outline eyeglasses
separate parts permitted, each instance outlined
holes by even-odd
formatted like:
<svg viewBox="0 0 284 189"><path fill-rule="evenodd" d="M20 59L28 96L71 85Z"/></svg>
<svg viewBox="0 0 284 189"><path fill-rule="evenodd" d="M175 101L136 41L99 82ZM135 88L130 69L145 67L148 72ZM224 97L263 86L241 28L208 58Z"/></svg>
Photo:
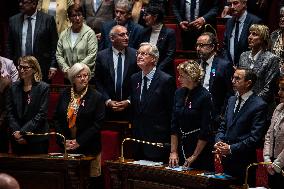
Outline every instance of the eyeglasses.
<svg viewBox="0 0 284 189"><path fill-rule="evenodd" d="M201 43L197 43L195 46L195 48L200 47L201 48L212 45L212 43L203 43L205 44Z"/></svg>
<svg viewBox="0 0 284 189"><path fill-rule="evenodd" d="M80 13L76 14L71 14L70 17L71 18L73 19L77 17L81 18L82 16L82 14Z"/></svg>
<svg viewBox="0 0 284 189"><path fill-rule="evenodd" d="M144 57L148 55L152 55L152 54L147 52L143 52L137 51L136 54L136 56L142 55L140 56Z"/></svg>
<svg viewBox="0 0 284 189"><path fill-rule="evenodd" d="M81 75L79 74L75 76L76 78L81 79L85 79L89 77L89 74L83 74Z"/></svg>
<svg viewBox="0 0 284 189"><path fill-rule="evenodd" d="M28 66L20 65L17 67L19 71L20 70L23 69L25 71L29 70L29 69L34 67L30 66Z"/></svg>
<svg viewBox="0 0 284 189"><path fill-rule="evenodd" d="M129 35L129 33L127 32L125 33L115 33L115 35L117 35L121 37L128 37Z"/></svg>

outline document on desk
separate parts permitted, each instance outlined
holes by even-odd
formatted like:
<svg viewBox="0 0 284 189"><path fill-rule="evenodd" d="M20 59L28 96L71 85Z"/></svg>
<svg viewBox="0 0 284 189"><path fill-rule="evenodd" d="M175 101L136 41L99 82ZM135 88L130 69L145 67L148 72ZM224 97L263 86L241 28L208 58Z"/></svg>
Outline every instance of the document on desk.
<svg viewBox="0 0 284 189"><path fill-rule="evenodd" d="M151 166L161 166L164 164L161 162L157 162L145 160L137 160L139 161L128 162L128 163L140 165Z"/></svg>
<svg viewBox="0 0 284 189"><path fill-rule="evenodd" d="M168 167L170 166L164 168L175 171L181 171L192 170L192 168L188 167L179 166L173 167Z"/></svg>

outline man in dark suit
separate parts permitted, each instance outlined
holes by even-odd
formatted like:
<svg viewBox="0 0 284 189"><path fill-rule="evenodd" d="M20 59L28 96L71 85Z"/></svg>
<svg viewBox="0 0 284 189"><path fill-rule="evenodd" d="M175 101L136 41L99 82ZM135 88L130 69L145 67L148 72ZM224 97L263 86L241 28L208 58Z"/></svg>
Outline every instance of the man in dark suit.
<svg viewBox="0 0 284 189"><path fill-rule="evenodd" d="M22 12L10 18L9 23L9 33L7 47L7 56L15 62L13 63L17 63L19 57L27 55L32 55L36 57L40 65L43 76L43 80L46 81L53 78L56 72L57 64L55 55L58 37L56 26L55 22L53 17L40 11L36 11L38 0L20 0L19 5Z"/></svg>
<svg viewBox="0 0 284 189"><path fill-rule="evenodd" d="M143 70L131 76L131 103L132 113L133 135L135 138L146 141L153 142L170 143L170 132L171 116L175 87L175 83L173 77L156 68L156 66L159 56L159 52L156 46L149 43L142 43L137 52L137 65ZM151 145L145 144L143 145L139 145L135 150L135 159L145 159L155 161L161 161L168 162L169 149L161 148Z"/></svg>
<svg viewBox="0 0 284 189"><path fill-rule="evenodd" d="M231 78L233 75L233 67L232 63L222 56L217 54L217 39L214 34L209 32L205 32L198 37L196 45L196 49L198 56L200 59L200 63L204 70L204 75L203 86L211 93L214 109L215 124L214 127L216 130L218 126L218 121L224 113L228 98L234 94L232 86Z"/></svg>
<svg viewBox="0 0 284 189"><path fill-rule="evenodd" d="M136 61L136 50L132 48L128 47L128 39L127 30L124 26L116 25L111 29L110 34L110 39L112 43L112 47L103 50L98 53L96 61L95 80L97 88L102 94L104 98L107 109L107 113L106 118L109 120L128 120L128 107L129 103L128 99L130 94L130 78L132 74L138 72Z"/></svg>
<svg viewBox="0 0 284 189"><path fill-rule="evenodd" d="M133 22L131 16L132 7L132 3L130 1L126 0L120 0L116 3L115 8L115 19L111 21L102 24L101 33L101 37L99 45L99 50L102 50L106 48L111 47L111 42L109 38L109 33L112 27L116 25L121 25L126 27L129 34L129 42L128 46L137 49L139 45L139 37L143 28L142 26Z"/></svg>
<svg viewBox="0 0 284 189"><path fill-rule="evenodd" d="M91 0L81 0L81 4L83 11L83 15L86 20L87 25L91 27L95 32L96 34L100 33L100 30L102 23L113 19L114 16L113 11L114 13L114 8L115 2L118 0L95 0L97 1ZM94 2L99 2L97 3Z"/></svg>
<svg viewBox="0 0 284 189"><path fill-rule="evenodd" d="M176 17L176 19L178 23L182 30L183 45L183 49L192 50L194 50L194 46L196 42L197 37L198 37L204 28L205 24L209 24L215 27L216 23L216 19L218 12L220 8L218 2L218 0L199 0L199 4L197 4L196 0L177 0L177 1L173 3L173 12Z"/></svg>
<svg viewBox="0 0 284 189"><path fill-rule="evenodd" d="M228 4L230 9L229 11L232 16L232 18L228 19L227 23L226 24L226 29L224 35L224 44L225 56L227 56L230 61L232 61L235 66L238 66L240 56L242 52L247 51L248 51L248 41L249 29L252 24L259 23L261 22L261 19L252 14L248 13L247 10L247 0L228 0Z"/></svg>
<svg viewBox="0 0 284 189"><path fill-rule="evenodd" d="M214 146L217 159L221 158L225 173L237 178L236 179L236 184L241 184L244 182L246 167L250 164L257 161L256 156L256 146L261 140L265 133L265 125L267 110L267 105L262 98L255 95L252 90L257 78L256 74L249 70L238 68L235 72L232 80L233 86L237 93L236 95L229 98L224 120L219 129L216 135L216 142ZM255 184L255 170L251 170L249 180L250 187Z"/></svg>

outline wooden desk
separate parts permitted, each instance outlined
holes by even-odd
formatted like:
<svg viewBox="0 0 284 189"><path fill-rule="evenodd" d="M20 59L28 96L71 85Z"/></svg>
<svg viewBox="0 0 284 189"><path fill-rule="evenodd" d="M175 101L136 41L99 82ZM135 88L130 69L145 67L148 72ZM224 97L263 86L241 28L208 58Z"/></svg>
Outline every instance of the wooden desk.
<svg viewBox="0 0 284 189"><path fill-rule="evenodd" d="M0 154L0 172L8 173L16 178L19 182L21 186L21 189L86 189L89 177L90 163L94 158L92 157L84 157L76 159L50 158L46 155L19 156L12 154Z"/></svg>
<svg viewBox="0 0 284 189"><path fill-rule="evenodd" d="M204 171L198 171L196 170L179 172L165 169L164 167L153 167L137 165L132 164L128 163L121 163L118 161L106 161L105 165L109 171L111 179L111 184L113 189L169 189L229 189L231 184L232 184L232 180L228 180L208 178L196 174L201 173Z"/></svg>

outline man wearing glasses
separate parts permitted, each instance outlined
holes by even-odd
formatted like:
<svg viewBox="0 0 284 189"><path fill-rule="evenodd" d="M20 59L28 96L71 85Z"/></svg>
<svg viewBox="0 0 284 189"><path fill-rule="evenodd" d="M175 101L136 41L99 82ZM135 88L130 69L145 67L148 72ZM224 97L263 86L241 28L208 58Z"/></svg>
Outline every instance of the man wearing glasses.
<svg viewBox="0 0 284 189"><path fill-rule="evenodd" d="M159 57L159 52L156 46L146 42L141 44L137 52L137 64L142 71L132 75L131 80L131 115L133 127L133 136L137 139L154 143L170 143L170 133L171 117L173 102L175 87L175 82L173 77L167 74L156 67ZM134 154L135 159L143 159L147 160L168 162L169 149L161 148L146 144L137 145Z"/></svg>
<svg viewBox="0 0 284 189"><path fill-rule="evenodd" d="M197 54L199 58L200 65L202 66L204 73L204 78L202 84L211 94L214 108L214 116L213 114L214 119L213 130L217 129L219 124L220 120L224 113L228 98L234 94L233 92L231 78L233 74L233 66L231 62L221 56L217 52L217 38L213 33L205 32L200 35L197 40L196 47Z"/></svg>
<svg viewBox="0 0 284 189"><path fill-rule="evenodd" d="M10 18L9 23L9 33L7 45L7 56L15 62L17 62L19 57L27 55L31 55L35 56L38 60L40 65L43 76L43 80L47 81L53 78L56 72L57 65L55 55L58 37L55 22L53 17L40 11L36 11L38 0L20 0L19 3L21 13L17 14Z"/></svg>
<svg viewBox="0 0 284 189"><path fill-rule="evenodd" d="M140 25L133 22L131 14L132 8L133 5L131 1L127 0L120 0L116 3L115 8L115 19L108 22L103 23L101 27L101 38L99 44L99 50L102 50L106 48L111 47L111 42L109 38L109 33L112 27L116 25L121 25L127 28L127 30L129 34L129 42L128 46L136 49L139 45L139 38L141 34L143 27Z"/></svg>
<svg viewBox="0 0 284 189"><path fill-rule="evenodd" d="M128 46L128 39L129 41L127 30L124 26L116 25L111 30L109 36L112 46L99 52L97 56L96 62L95 77L95 81L97 89L101 92L104 98L106 106L107 106L106 117L107 120L129 120L128 114L129 108L128 108L130 101L128 100L130 93L130 79L131 75L139 71L136 64L136 50Z"/></svg>
<svg viewBox="0 0 284 189"><path fill-rule="evenodd" d="M263 100L252 92L252 88L256 82L257 78L256 74L250 70L242 68L238 68L234 73L232 81L233 87L236 92L236 95L229 98L225 114L224 120L219 128L215 138L214 153L216 153L216 160L221 161L223 165L225 173L236 178L236 184L240 185L244 183L246 168L248 165L257 161L256 156L256 147L263 137L266 131L265 122L266 124L267 105ZM255 186L255 170L251 170L249 173L249 186Z"/></svg>

